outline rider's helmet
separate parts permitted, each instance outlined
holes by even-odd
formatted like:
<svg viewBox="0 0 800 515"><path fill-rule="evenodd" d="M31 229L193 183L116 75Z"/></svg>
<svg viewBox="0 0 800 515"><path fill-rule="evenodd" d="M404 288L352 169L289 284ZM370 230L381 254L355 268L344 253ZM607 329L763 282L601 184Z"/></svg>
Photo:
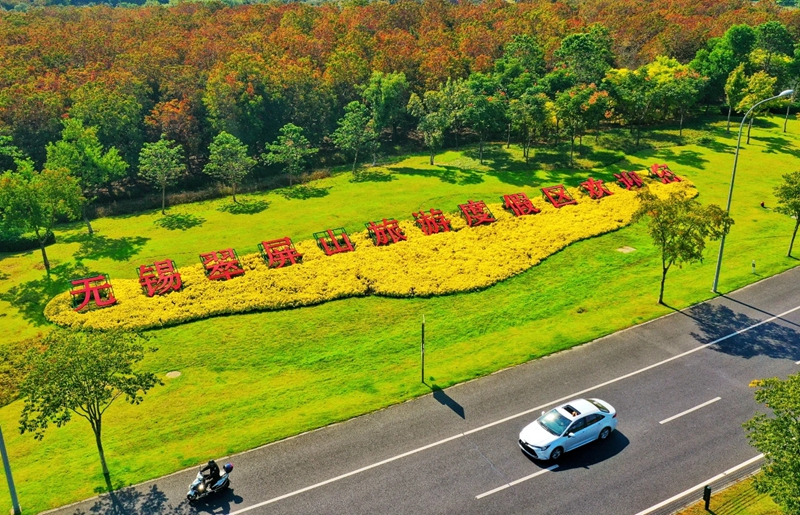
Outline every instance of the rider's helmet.
<svg viewBox="0 0 800 515"><path fill-rule="evenodd" d="M230 463L226 463L223 467L226 473L230 473L233 469L233 465Z"/></svg>

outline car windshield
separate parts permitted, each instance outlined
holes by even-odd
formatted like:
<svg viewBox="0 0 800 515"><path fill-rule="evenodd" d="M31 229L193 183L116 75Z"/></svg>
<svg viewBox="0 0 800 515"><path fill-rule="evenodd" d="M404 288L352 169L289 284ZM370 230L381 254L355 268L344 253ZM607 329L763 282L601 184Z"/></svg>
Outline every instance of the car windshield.
<svg viewBox="0 0 800 515"><path fill-rule="evenodd" d="M553 409L539 418L538 421L544 428L556 436L560 436L565 431L569 424L569 420L555 409Z"/></svg>

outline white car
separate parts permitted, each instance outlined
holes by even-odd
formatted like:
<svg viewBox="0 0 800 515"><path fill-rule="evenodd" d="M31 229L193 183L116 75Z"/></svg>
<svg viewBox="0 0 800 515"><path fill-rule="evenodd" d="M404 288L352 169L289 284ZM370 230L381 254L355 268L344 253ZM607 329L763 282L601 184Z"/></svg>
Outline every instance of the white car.
<svg viewBox="0 0 800 515"><path fill-rule="evenodd" d="M534 459L548 460L557 460L564 453L596 440L605 440L617 426L617 413L611 405L599 399L576 399L544 413L535 421L523 428L519 437L519 445L523 452Z"/></svg>

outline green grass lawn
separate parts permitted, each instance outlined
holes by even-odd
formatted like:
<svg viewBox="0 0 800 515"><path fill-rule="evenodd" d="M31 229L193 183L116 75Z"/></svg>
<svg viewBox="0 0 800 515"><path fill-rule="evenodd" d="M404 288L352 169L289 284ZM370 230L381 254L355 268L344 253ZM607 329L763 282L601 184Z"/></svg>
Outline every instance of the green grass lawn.
<svg viewBox="0 0 800 515"><path fill-rule="evenodd" d="M778 505L766 494L761 494L756 491L753 485L753 478L749 478L717 493L712 493L709 509L715 515L782 515L783 513ZM705 509L705 504L701 501L681 511L678 515L705 515L709 513Z"/></svg>
<svg viewBox="0 0 800 515"><path fill-rule="evenodd" d="M431 391L419 382L418 343L421 316L426 315L426 372L429 384L444 387L579 344L671 311L656 303L660 262L642 223L572 245L527 272L480 292L422 299L352 298L306 308L215 318L151 332L157 350L143 365L161 376L174 369L183 374L152 390L142 406L113 405L104 418L104 444L114 484L121 486L155 477L222 455L240 451L418 396ZM169 256L180 266L198 262L198 253L232 246L242 253L255 252L258 241L285 236L304 240L316 231L342 225L350 231L363 230L363 222L386 217L409 218L412 211L433 207L449 211L468 198L495 201L501 195L522 190L536 196L538 187L562 183L574 186L590 175L613 181L613 172L664 162L697 185L701 201L725 205L735 134L726 134L721 124L688 131L690 144L678 146L676 130L651 133L655 148L627 156L620 151L623 131L583 139L588 148L576 162L597 169L562 169L553 149L538 149L527 168L517 147L493 146L480 166L472 148L438 154L436 167L427 165L427 155L408 156L382 168L369 169L360 183L343 174L295 188L242 196L242 207L223 199L173 207L165 218L158 211L93 221L97 234L89 239L80 223L58 229L58 243L47 249L55 268L50 280L41 271L39 251L0 257L0 346L48 329L40 310L51 296L65 290L69 279L90 271L134 279L136 266ZM753 129L753 142L741 152L732 215L737 222L727 240L720 290L726 292L797 265L785 255L794 221L773 211L773 191L781 175L798 167L800 122L792 120L784 136L776 119ZM0 409L21 503L28 514L90 496L104 485L89 425L79 417L62 428L51 428L41 443L16 431L21 402ZM664 300L678 309L709 298L718 244L710 244L705 263L670 271ZM63 479L76 469L84 471L86 481L64 483ZM6 490L0 486L0 511L10 504ZM624 245L638 249L627 255L614 250ZM751 274L751 260L757 261L757 275Z"/></svg>

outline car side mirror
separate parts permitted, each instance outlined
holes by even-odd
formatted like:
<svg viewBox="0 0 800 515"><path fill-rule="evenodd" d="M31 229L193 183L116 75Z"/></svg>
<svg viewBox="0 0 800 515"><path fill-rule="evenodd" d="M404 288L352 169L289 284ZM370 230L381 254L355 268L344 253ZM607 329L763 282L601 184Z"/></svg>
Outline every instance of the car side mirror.
<svg viewBox="0 0 800 515"><path fill-rule="evenodd" d="M575 435L573 434L575 433L572 432L568 433L567 437L570 438L571 438Z"/></svg>

